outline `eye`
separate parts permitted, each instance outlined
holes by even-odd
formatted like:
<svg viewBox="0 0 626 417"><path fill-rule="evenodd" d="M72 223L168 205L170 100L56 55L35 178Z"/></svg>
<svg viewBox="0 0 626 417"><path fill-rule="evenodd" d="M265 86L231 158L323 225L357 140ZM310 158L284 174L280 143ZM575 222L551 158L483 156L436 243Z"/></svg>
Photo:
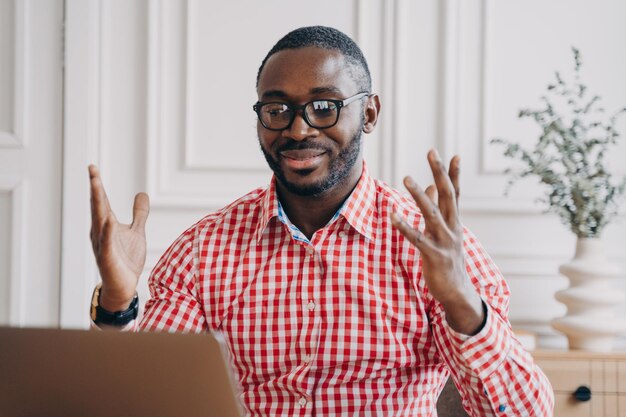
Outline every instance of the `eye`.
<svg viewBox="0 0 626 417"><path fill-rule="evenodd" d="M263 106L263 112L272 117L279 116L280 116L290 111L289 107L285 104L281 103L268 103Z"/></svg>
<svg viewBox="0 0 626 417"><path fill-rule="evenodd" d="M311 103L312 105L313 111L316 117L321 117L331 115L335 113L337 109L337 107L335 103L331 101L325 100L319 100Z"/></svg>

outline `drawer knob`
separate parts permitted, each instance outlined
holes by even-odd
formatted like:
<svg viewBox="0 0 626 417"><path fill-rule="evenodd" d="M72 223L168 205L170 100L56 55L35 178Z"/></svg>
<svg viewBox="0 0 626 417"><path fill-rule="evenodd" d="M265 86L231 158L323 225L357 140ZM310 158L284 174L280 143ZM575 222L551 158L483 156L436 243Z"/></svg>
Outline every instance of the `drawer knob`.
<svg viewBox="0 0 626 417"><path fill-rule="evenodd" d="M574 392L573 394L577 401L584 402L589 401L591 398L591 390L589 387L585 386L579 386Z"/></svg>

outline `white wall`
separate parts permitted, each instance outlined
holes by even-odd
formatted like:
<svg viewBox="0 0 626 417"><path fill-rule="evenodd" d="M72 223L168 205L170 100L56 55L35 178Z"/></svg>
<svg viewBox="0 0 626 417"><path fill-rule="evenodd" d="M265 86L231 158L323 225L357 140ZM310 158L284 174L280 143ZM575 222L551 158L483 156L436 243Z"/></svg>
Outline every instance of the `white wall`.
<svg viewBox="0 0 626 417"><path fill-rule="evenodd" d="M535 105L556 68L567 72L571 67L570 45L577 45L583 53L585 81L603 97L609 110L626 103L626 27L621 23L626 15L626 3L619 1L552 0L542 1L447 0L443 1L321 0L316 2L270 1L153 1L67 0L66 124L65 177L69 184L64 195L64 251L61 318L63 326L85 326L89 293L97 278L89 255L87 181L86 164L93 161L100 164L112 204L120 219L130 220L133 193L147 189L153 202L148 227L149 252L145 275L172 240L194 221L271 178L256 142L255 116L250 107L256 99L254 84L259 62L278 38L295 27L312 24L333 25L354 37L364 50L374 78L374 88L381 96L383 107L378 131L366 138L366 156L371 173L397 186L407 173L424 183L431 182L424 154L434 145L447 157L458 152L462 158L462 218L475 232L503 270L513 291L511 317L514 325L538 331L545 345L562 345L565 341L550 330L547 321L565 311L553 298L553 292L567 285L565 278L557 276L557 266L573 255L574 239L558 221L533 204L538 189L533 183L521 184L507 200L502 195L506 179L500 172L507 163L487 141L495 136L530 142L538 135L531 123L516 119L518 108ZM626 268L626 222L623 214L605 233L608 253ZM615 166L625 173L626 145L615 156ZM226 108L215 108L215 97L227 102ZM626 136L626 123L622 121L620 127ZM145 278L141 290L145 301ZM626 317L626 306L619 312Z"/></svg>

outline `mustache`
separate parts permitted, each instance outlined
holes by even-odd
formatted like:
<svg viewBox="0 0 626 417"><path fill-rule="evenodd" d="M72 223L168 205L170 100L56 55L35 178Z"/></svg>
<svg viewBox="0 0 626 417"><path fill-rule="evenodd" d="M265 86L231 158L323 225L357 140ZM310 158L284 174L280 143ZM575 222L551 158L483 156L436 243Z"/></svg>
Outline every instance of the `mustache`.
<svg viewBox="0 0 626 417"><path fill-rule="evenodd" d="M288 141L280 145L275 148L275 152L279 153L284 151L299 150L306 150L310 149L319 150L327 152L332 151L328 147L317 143L305 141L300 141L288 140Z"/></svg>

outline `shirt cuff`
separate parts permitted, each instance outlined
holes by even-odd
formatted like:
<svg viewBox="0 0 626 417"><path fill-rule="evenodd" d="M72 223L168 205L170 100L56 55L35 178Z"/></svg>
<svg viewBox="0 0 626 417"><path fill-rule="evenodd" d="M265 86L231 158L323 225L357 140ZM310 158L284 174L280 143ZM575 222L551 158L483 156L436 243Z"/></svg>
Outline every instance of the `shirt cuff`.
<svg viewBox="0 0 626 417"><path fill-rule="evenodd" d="M452 329L444 319L444 326L450 337L449 339L453 346L453 351L458 353L459 362L482 380L484 380L499 367L506 358L509 352L511 344L512 331L505 321L493 310L489 304L483 301L483 305L485 309L486 319L482 328L477 334L471 336L460 333Z"/></svg>

